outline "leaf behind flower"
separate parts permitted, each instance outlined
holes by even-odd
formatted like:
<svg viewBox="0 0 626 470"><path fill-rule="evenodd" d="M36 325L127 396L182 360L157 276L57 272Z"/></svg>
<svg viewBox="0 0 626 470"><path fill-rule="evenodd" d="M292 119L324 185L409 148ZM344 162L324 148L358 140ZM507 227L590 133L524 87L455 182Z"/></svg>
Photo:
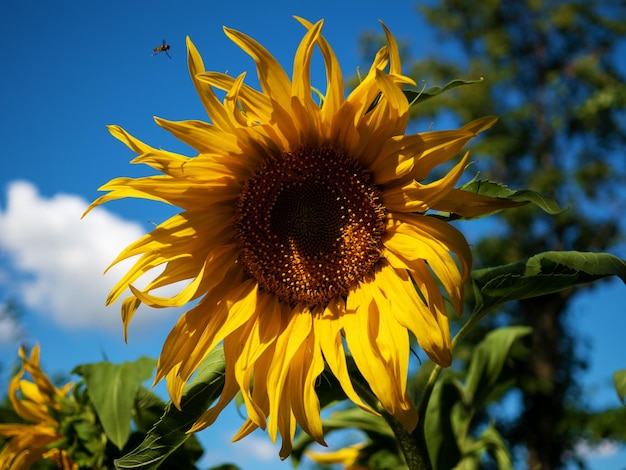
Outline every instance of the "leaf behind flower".
<svg viewBox="0 0 626 470"><path fill-rule="evenodd" d="M483 77L473 80L468 80L456 79L449 82L442 87L436 86L430 88L426 90L402 90L411 105L419 104L427 100L445 92L458 87L480 83L484 81Z"/></svg>
<svg viewBox="0 0 626 470"><path fill-rule="evenodd" d="M131 433L130 423L136 396L142 383L150 378L156 363L154 359L144 356L133 362L126 362L119 364L115 364L108 362L103 362L79 365L71 372L82 376L85 382L90 399L106 434L109 440L120 449L124 447Z"/></svg>
<svg viewBox="0 0 626 470"><path fill-rule="evenodd" d="M155 469L174 451L189 438L189 434L186 433L200 416L221 393L225 379L225 361L222 348L218 347L207 356L198 369L197 373L184 389L180 411L170 402L166 405L163 415L148 433L142 443L132 451L114 462L117 469Z"/></svg>
<svg viewBox="0 0 626 470"><path fill-rule="evenodd" d="M612 276L617 276L626 284L626 262L610 254L570 251L565 252L549 251L534 256L525 261L489 268L475 270L472 274L472 280L475 299L475 305L473 316L482 315L499 305L512 301L544 295L561 291L582 284L588 283Z"/></svg>

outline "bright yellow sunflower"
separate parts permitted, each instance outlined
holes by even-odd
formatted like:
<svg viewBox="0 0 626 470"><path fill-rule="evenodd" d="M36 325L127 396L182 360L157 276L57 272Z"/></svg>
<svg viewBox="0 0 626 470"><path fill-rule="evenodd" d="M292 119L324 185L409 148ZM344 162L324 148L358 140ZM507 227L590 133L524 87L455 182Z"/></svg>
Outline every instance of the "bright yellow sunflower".
<svg viewBox="0 0 626 470"><path fill-rule="evenodd" d="M39 346L34 346L30 358L26 357L24 350L20 348L19 355L23 362L20 372L9 383L9 397L16 413L25 420L34 424L0 424L0 437L10 438L0 452L0 469L15 470L28 469L36 462L42 459L49 459L56 463L59 468L68 470L78 468L64 450L51 446L64 437L59 430L59 423L53 416L55 410L60 410L60 403L67 395L74 384L69 383L59 389L55 387L41 370L39 358ZM30 373L32 381L21 380L25 373Z"/></svg>
<svg viewBox="0 0 626 470"><path fill-rule="evenodd" d="M454 158L468 141L495 123L494 117L480 119L455 130L405 135L410 108L402 88L415 82L402 74L397 42L383 24L388 44L379 51L367 75L347 97L337 58L321 33L322 21L313 24L298 18L307 31L297 50L291 80L272 55L251 37L224 27L225 34L255 60L261 92L244 84L245 73L235 78L222 73L206 72L200 55L188 39L188 60L191 77L212 123L197 121L172 122L157 118L156 123L199 152L192 158L148 146L117 126L110 126L111 133L139 155L131 163L143 163L164 174L139 178L116 178L99 189L107 192L87 209L112 200L129 197L152 199L178 206L182 211L125 249L113 263L138 255L138 260L111 292L106 304L116 301L129 287L133 294L122 302L122 318L125 330L141 302L153 307L175 307L199 299L179 320L165 342L157 367L156 382L167 376L168 393L178 407L184 386L205 356L222 341L227 369L225 386L218 402L195 423L192 432L207 427L240 390L249 416L235 440L266 426L272 439L282 434L281 458L289 454L296 424L323 444L320 407L314 386L326 363L351 401L368 410L352 386L345 361L347 349L382 406L411 430L416 426L417 414L406 389L411 332L430 359L445 367L452 361L448 317L438 278L458 313L463 309L463 285L468 276L472 257L463 234L445 222L424 214L433 209L472 217L507 205L500 201L453 189L468 162L467 152L444 178L422 184L434 167ZM309 65L316 45L322 53L327 79L325 94L312 94ZM170 299L156 295L152 290L181 281L189 283ZM142 291L133 283L155 267L165 267ZM226 92L223 101L216 96L215 88Z"/></svg>

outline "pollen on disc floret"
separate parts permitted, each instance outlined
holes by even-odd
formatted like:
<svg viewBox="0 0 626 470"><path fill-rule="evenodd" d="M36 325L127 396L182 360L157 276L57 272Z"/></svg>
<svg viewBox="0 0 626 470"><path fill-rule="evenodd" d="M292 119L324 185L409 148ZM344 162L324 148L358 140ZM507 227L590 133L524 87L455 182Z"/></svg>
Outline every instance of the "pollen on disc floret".
<svg viewBox="0 0 626 470"><path fill-rule="evenodd" d="M348 158L340 151L330 148L315 148L305 147L293 152L285 152L269 159L246 183L238 202L235 221L242 262L247 272L256 279L263 288L289 303L305 302L309 306L324 304L337 295L343 296L369 273L380 259L383 250L382 237L384 233L386 211L380 200L380 191L371 182L370 176L355 159Z"/></svg>

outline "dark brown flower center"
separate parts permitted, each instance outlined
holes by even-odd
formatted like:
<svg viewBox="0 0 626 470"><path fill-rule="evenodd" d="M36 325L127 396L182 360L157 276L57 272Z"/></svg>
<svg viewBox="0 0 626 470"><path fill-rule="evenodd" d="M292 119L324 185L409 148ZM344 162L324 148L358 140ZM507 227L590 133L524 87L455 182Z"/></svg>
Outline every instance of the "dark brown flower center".
<svg viewBox="0 0 626 470"><path fill-rule="evenodd" d="M379 190L371 183L369 174L355 160L345 157L342 152L328 148L303 148L294 152L286 152L277 157L269 159L247 182L239 199L235 221L241 253L241 261L250 275L254 276L263 288L289 303L305 302L309 306L326 303L337 294L343 296L371 271L382 255L386 210L379 200Z"/></svg>

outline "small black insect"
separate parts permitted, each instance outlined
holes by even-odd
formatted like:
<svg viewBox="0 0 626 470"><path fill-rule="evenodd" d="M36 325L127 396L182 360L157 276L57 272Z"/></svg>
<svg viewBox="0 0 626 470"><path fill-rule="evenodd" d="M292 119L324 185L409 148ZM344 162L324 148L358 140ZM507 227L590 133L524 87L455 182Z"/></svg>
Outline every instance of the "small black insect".
<svg viewBox="0 0 626 470"><path fill-rule="evenodd" d="M158 46L153 49L153 56L157 55L158 53L163 52L171 59L171 57L168 52L169 48L170 50L170 45L166 43L167 42L163 39L162 43L163 44Z"/></svg>

